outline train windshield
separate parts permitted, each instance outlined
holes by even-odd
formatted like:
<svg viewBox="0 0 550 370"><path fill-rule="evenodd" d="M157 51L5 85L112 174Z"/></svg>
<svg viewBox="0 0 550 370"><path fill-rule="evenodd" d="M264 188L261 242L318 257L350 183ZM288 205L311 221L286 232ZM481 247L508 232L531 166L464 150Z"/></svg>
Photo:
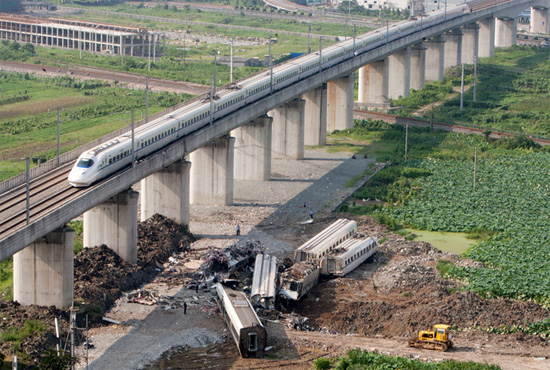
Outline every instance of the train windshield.
<svg viewBox="0 0 550 370"><path fill-rule="evenodd" d="M248 333L248 350L251 351L257 351L258 349L258 334L256 333Z"/></svg>
<svg viewBox="0 0 550 370"><path fill-rule="evenodd" d="M87 168L91 167L94 163L93 159L83 158L79 160L76 167Z"/></svg>

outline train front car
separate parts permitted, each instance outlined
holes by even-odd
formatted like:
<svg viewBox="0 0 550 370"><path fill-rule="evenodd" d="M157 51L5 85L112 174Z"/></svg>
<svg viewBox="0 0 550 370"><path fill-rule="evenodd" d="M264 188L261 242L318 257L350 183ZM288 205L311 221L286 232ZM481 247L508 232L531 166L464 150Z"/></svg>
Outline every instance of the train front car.
<svg viewBox="0 0 550 370"><path fill-rule="evenodd" d="M92 155L88 152L84 152L86 153L81 154L77 160L75 165L69 173L68 180L71 185L75 187L86 187L90 185L98 179L98 174L99 160L96 156Z"/></svg>

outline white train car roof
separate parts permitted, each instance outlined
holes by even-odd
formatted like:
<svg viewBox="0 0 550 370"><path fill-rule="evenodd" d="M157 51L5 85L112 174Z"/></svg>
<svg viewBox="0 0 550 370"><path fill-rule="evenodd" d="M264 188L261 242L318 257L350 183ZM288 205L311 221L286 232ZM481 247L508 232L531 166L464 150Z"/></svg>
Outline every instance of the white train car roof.
<svg viewBox="0 0 550 370"><path fill-rule="evenodd" d="M263 327L261 322L250 302L246 297L245 293L231 289L220 284L216 284L216 291L220 300L222 301L228 316L238 332L243 328L257 326Z"/></svg>
<svg viewBox="0 0 550 370"><path fill-rule="evenodd" d="M378 245L377 239L374 237L369 237L365 239L355 238L350 238L346 240L335 249L330 252L330 257L341 257L342 259L346 259L351 257L357 253L357 251L361 250L370 245L373 245L375 249Z"/></svg>
<svg viewBox="0 0 550 370"><path fill-rule="evenodd" d="M264 297L275 297L276 291L277 257L265 254L259 254L256 256L251 293L251 297L258 295Z"/></svg>
<svg viewBox="0 0 550 370"><path fill-rule="evenodd" d="M303 252L319 254L323 252L331 242L340 239L341 237L357 231L357 224L355 221L346 219L339 219L303 244L295 252Z"/></svg>

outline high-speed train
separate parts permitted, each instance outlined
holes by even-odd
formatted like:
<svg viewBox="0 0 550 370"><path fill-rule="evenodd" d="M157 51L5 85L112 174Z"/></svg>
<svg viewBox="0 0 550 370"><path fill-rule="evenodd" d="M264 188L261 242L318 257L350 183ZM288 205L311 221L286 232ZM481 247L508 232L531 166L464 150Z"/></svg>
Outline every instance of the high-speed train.
<svg viewBox="0 0 550 370"><path fill-rule="evenodd" d="M272 71L263 71L240 81L238 85L228 85L215 92L212 102L209 97L191 103L168 115L152 121L134 130L133 141L131 132L127 133L82 153L68 176L69 183L76 187L85 187L131 164L134 158L138 160L149 155L170 143L201 128L206 125L235 111L246 105L322 70L369 51L381 45L406 36L422 28L426 28L449 20L470 12L471 8L467 3L447 11L434 12L419 20L405 21L397 23L386 29L381 29L351 38L309 54L288 61L273 67ZM494 0L475 2L476 6L486 3L495 4ZM512 0L498 0L498 3L508 2Z"/></svg>

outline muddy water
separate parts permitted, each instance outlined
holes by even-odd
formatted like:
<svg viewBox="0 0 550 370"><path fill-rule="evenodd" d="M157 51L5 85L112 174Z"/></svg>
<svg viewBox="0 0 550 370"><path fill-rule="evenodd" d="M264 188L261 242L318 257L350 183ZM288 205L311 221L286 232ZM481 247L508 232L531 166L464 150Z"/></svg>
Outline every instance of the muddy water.
<svg viewBox="0 0 550 370"><path fill-rule="evenodd" d="M232 341L227 341L221 344L214 344L196 348L183 348L173 349L163 355L161 359L143 369L145 370L171 370L210 369L221 370L230 369L239 358L237 349L235 345Z"/></svg>
<svg viewBox="0 0 550 370"><path fill-rule="evenodd" d="M409 229L404 229L418 236L413 240L422 241L429 243L433 246L443 251L462 255L468 248L476 243L477 240L467 239L465 233L440 232Z"/></svg>

